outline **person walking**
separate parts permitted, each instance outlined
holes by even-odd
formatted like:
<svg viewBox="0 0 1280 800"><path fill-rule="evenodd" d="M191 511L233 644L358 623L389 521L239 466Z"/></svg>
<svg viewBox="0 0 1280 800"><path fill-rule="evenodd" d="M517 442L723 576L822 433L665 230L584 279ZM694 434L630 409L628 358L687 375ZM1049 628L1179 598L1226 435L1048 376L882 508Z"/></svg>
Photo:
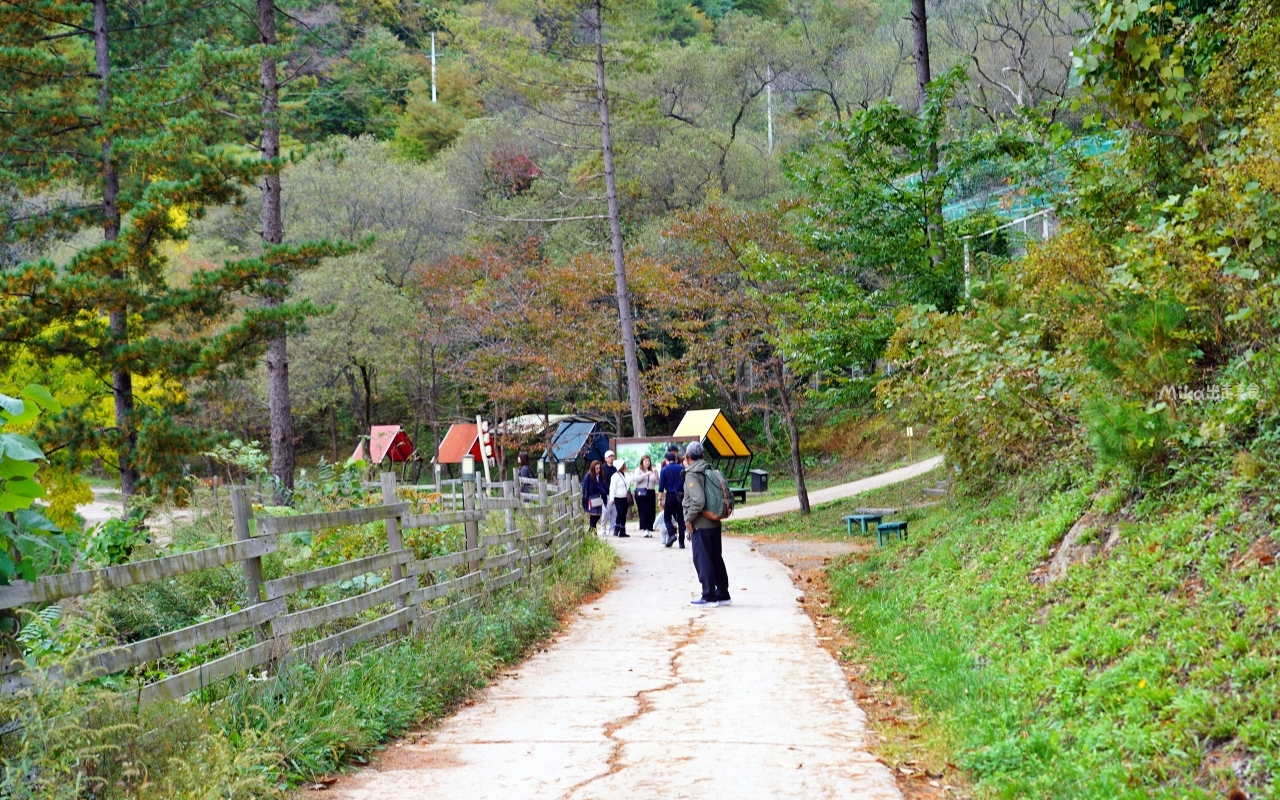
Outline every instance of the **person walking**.
<svg viewBox="0 0 1280 800"><path fill-rule="evenodd" d="M582 501L584 510L588 516L588 530L596 528L607 505L609 488L603 477L603 464L598 460L592 460L582 484Z"/></svg>
<svg viewBox="0 0 1280 800"><path fill-rule="evenodd" d="M524 492L527 484L535 482L535 474L530 462L530 458L527 452L520 452L517 458L519 483L516 487L517 494Z"/></svg>
<svg viewBox="0 0 1280 800"><path fill-rule="evenodd" d="M707 507L708 482L711 466L705 461L702 443L694 441L686 449L687 466L684 484L683 514L691 537L692 555L702 588L701 596L690 602L697 606L726 606L731 604L727 572L722 555L722 526L719 520L703 514L704 510L711 514ZM720 494L722 489L713 489Z"/></svg>
<svg viewBox="0 0 1280 800"><path fill-rule="evenodd" d="M602 470L602 478L607 492L612 483L612 478L617 472L615 465L615 452L609 449L605 454ZM611 504L606 503L601 523L601 535L606 535L613 529L616 519L616 508Z"/></svg>
<svg viewBox="0 0 1280 800"><path fill-rule="evenodd" d="M659 473L652 463L650 455L644 455L631 481L636 506L639 518L639 528L645 538L653 538L655 530L657 488Z"/></svg>
<svg viewBox="0 0 1280 800"><path fill-rule="evenodd" d="M614 510L614 526L613 535L619 537L630 537L626 532L627 515L630 504L631 490L626 470L626 461L616 461L617 469L611 480L609 492L609 504Z"/></svg>
<svg viewBox="0 0 1280 800"><path fill-rule="evenodd" d="M685 526L682 506L683 497L684 468L680 462L678 451L673 447L668 451L666 460L659 474L658 488L661 498L665 533L664 546L670 548L676 541L678 536L680 550L685 548Z"/></svg>

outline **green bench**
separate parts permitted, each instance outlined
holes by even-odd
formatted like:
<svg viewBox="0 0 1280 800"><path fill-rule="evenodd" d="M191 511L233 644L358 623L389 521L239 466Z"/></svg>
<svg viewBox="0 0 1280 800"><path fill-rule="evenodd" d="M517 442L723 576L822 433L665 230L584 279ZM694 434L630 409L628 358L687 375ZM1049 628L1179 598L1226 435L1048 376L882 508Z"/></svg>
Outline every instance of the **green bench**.
<svg viewBox="0 0 1280 800"><path fill-rule="evenodd" d="M904 521L895 521L877 524L878 545L883 546L884 538L888 535L897 534L900 541L907 539L908 522Z"/></svg>
<svg viewBox="0 0 1280 800"><path fill-rule="evenodd" d="M864 535L868 533L868 525L874 523L878 526L884 516L879 514L860 513L859 514L849 515L845 517L849 536L853 536L853 524L856 522L860 524L861 530Z"/></svg>
<svg viewBox="0 0 1280 800"><path fill-rule="evenodd" d="M745 505L747 498L747 488L744 486L730 486L729 489L736 503L740 505Z"/></svg>

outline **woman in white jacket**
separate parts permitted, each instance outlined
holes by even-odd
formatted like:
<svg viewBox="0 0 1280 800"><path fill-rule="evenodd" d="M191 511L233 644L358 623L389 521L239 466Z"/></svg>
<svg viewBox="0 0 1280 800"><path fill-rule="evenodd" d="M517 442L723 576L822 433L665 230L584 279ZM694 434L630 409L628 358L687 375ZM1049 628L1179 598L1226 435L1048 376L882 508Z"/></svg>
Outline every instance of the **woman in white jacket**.
<svg viewBox="0 0 1280 800"><path fill-rule="evenodd" d="M614 507L616 511L614 526L614 536L621 537L628 537L626 530L626 519L630 502L631 488L626 472L626 462L619 459L616 463L617 472L612 476L609 493L609 505Z"/></svg>

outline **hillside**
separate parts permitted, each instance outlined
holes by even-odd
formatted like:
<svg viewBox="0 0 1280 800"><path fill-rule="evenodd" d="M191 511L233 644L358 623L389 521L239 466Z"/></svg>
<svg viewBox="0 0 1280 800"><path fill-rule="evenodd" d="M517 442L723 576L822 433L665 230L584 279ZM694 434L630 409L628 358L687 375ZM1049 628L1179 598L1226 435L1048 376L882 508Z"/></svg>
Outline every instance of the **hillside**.
<svg viewBox="0 0 1280 800"><path fill-rule="evenodd" d="M912 513L911 539L901 546L885 547L832 570L832 602L859 645L852 657L865 659L873 674L908 697L923 716L944 758L966 769L979 796L1078 798L1153 797L1222 797L1232 788L1249 797L1275 797L1279 788L1275 718L1280 637L1274 604L1280 585L1272 528L1259 517L1257 496L1239 488L1132 495L1096 478L1045 473L1011 486L995 500L962 500ZM1060 572L1054 565L1069 531L1079 562Z"/></svg>

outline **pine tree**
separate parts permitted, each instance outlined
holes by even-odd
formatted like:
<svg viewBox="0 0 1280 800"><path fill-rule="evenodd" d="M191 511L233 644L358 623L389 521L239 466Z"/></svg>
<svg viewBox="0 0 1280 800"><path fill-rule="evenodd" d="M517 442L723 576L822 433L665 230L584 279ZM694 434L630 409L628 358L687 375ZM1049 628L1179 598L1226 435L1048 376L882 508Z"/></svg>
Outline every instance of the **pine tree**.
<svg viewBox="0 0 1280 800"><path fill-rule="evenodd" d="M144 9L96 0L89 4L60 0L43 0L29 5L0 7L0 86L8 111L0 117L0 177L29 196L77 190L78 199L49 203L46 211L10 227L5 237L18 240L46 231L100 230L101 241L80 251L64 266L44 259L23 265L0 278L0 342L10 354L23 347L42 357L70 355L94 372L113 397L113 426L94 426L89 409L97 397L62 413L55 435L63 453L114 452L125 503L139 490L161 491L178 486L183 456L199 450L205 434L182 421L186 381L247 368L273 337L312 310L304 303L238 311L242 297L284 298L278 284L294 270L334 251L323 244L275 248L258 257L199 271L183 284L169 279L165 247L186 237L188 223L210 206L236 201L242 188L262 173L262 163L221 145L228 131L222 96L254 66L243 49L216 46L221 24L200 4L173 1ZM152 389L147 403L138 403L138 379Z"/></svg>

